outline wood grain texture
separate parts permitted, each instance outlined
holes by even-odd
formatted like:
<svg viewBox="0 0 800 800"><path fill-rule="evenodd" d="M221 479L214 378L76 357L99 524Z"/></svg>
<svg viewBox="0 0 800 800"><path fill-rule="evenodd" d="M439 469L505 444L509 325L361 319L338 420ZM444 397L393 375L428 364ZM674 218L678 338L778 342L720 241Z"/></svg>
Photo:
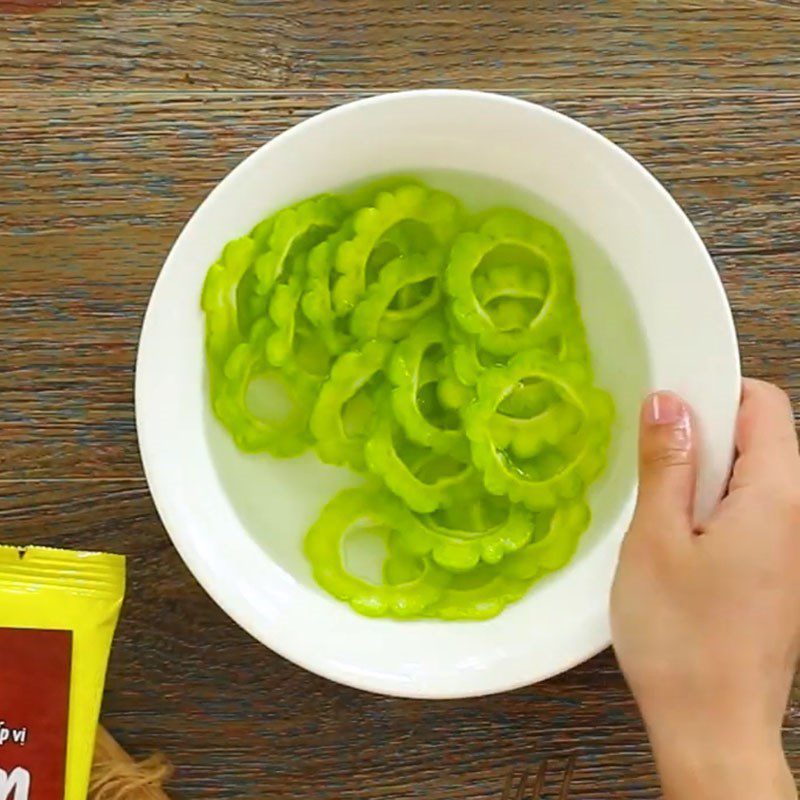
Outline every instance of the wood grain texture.
<svg viewBox="0 0 800 800"><path fill-rule="evenodd" d="M564 2L557 0L441 0L421 2L399 0L172 0L168 3L95 0L65 0L45 13L26 13L24 1L5 21L5 35L0 38L0 81L14 87L83 87L167 89L197 87L278 89L293 92L323 89L393 89L408 86L471 86L507 90L587 89L696 90L794 88L800 71L797 47L798 6L795 0L673 0Z"/></svg>
<svg viewBox="0 0 800 800"><path fill-rule="evenodd" d="M209 189L247 153L288 126L333 105L381 90L429 86L470 86L510 92L568 113L613 138L653 171L688 212L715 258L737 319L745 371L778 381L800 402L800 188L798 4L793 0L643 2L453 1L422 3L355 0L176 0L172 3L65 0L48 9L45 2L0 3L0 541L118 550L130 557L130 588L109 672L104 721L121 742L139 757L162 747L179 768L172 789L175 797L263 797L272 800L499 799L506 771L553 757L552 788L569 752L579 756L570 796L592 800L657 798L657 783L642 726L610 652L546 684L494 698L444 703L409 702L365 695L309 675L258 645L226 618L194 582L163 532L144 483L136 448L132 401L133 369L139 325L153 281L178 230ZM794 767L800 770L800 698L795 697L787 715L786 743Z"/></svg>

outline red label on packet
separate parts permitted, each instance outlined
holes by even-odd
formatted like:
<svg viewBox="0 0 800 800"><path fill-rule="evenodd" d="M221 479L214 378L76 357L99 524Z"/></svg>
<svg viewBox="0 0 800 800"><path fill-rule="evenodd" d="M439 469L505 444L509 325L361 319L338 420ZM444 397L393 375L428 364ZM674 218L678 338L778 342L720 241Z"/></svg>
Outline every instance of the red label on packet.
<svg viewBox="0 0 800 800"><path fill-rule="evenodd" d="M72 643L72 631L0 628L0 800L64 800Z"/></svg>

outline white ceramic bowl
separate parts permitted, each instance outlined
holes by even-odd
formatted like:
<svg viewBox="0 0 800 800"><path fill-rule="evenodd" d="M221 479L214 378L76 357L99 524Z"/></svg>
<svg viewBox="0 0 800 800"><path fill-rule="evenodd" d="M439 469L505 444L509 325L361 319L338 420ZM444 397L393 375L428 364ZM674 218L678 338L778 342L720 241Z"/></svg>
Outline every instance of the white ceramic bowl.
<svg viewBox="0 0 800 800"><path fill-rule="evenodd" d="M726 299L712 261L689 220L660 184L630 156L591 129L546 108L502 96L462 91L422 91L385 95L339 107L296 125L249 156L212 191L182 231L159 276L144 321L137 362L136 419L145 472L161 518L186 564L217 603L246 630L273 650L311 671L351 686L392 695L438 698L491 694L541 680L572 667L609 645L608 597L618 551L634 502L637 411L644 392L657 387L678 391L694 405L702 440L698 509L702 516L720 496L730 464L740 378L736 337ZM321 465L312 454L285 462L239 453L211 414L206 392L200 293L206 270L228 240L246 233L262 217L300 199L381 174L418 172L443 188L456 189L470 204L514 203L558 225L571 247L598 383L613 393L619 412L608 469L591 493L594 521L571 565L538 584L518 603L490 622L399 622L363 618L316 588L300 550L301 537L327 498L352 479L343 471Z"/></svg>

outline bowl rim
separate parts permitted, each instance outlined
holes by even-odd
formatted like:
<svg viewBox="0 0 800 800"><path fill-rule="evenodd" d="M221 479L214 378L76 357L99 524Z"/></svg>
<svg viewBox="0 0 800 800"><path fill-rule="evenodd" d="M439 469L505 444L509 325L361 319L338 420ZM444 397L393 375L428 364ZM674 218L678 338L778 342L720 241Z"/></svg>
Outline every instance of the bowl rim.
<svg viewBox="0 0 800 800"><path fill-rule="evenodd" d="M450 97L470 97L534 109L542 115L579 130L582 135L591 137L623 159L660 195L688 232L713 278L718 302L726 323L725 340L729 346L727 355L738 379L737 385L724 391L736 393L735 400L739 400L741 369L738 342L733 316L719 273L699 234L683 209L652 173L624 149L597 131L573 118L541 104L504 94L464 89L415 89L377 94L334 106L287 128L252 151L213 186L186 221L171 247L154 283L144 316L138 344L134 378L135 418L139 450L147 483L159 517L179 555L202 588L229 617L258 641L279 655L309 671L333 681L358 689L390 696L425 699L453 699L490 695L523 687L560 674L595 656L611 644L607 607L599 611L596 628L571 659L564 660L561 666L486 686L474 681L468 686L449 688L441 683L434 690L427 685L395 687L367 674L357 676L336 663L335 659L321 660L312 646L304 649L286 647L279 637L259 626L257 619L221 585L216 569L198 553L192 542L192 533L183 529L176 519L175 509L168 490L158 478L164 457L143 411L147 392L145 359L152 328L148 324L159 288L183 241L191 235L190 229L199 212L221 189L222 184L248 169L265 152L282 142L322 125L335 116L352 111L356 107L371 106L415 96ZM298 592L311 591L298 583ZM730 461L734 455L731 441ZM725 487L719 487L719 496Z"/></svg>

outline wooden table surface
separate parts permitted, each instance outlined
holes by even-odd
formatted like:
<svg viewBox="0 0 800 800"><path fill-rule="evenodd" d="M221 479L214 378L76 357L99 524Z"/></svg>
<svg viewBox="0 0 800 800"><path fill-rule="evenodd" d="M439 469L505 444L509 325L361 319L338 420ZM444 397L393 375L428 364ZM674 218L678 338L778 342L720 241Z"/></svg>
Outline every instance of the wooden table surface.
<svg viewBox="0 0 800 800"><path fill-rule="evenodd" d="M0 0L0 541L118 550L130 556L129 593L110 666L103 720L126 747L139 756L163 748L179 768L171 788L175 797L302 799L499 798L506 771L552 758L554 780L568 753L578 756L570 798L653 798L659 795L651 758L637 714L610 651L552 681L499 697L447 703L398 701L342 688L296 668L247 637L205 596L170 545L148 495L135 442L132 385L138 331L148 295L172 240L209 189L246 154L283 129L330 106L380 91L414 87L469 87L501 91L546 104L591 125L627 149L665 184L692 218L716 261L735 313L746 372L778 381L800 401L800 6L796 0L668 0L588 2L545 0L439 0L419 3L378 0L50 0ZM795 770L800 769L800 705L796 696L787 717L786 741Z"/></svg>

